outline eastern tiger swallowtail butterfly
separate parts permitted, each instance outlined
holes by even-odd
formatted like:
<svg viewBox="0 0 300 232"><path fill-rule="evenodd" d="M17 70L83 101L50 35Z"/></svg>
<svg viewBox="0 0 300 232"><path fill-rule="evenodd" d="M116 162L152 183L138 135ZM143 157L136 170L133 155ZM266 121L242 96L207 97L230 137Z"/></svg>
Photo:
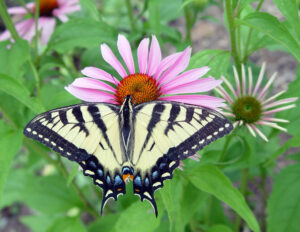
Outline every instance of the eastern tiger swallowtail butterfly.
<svg viewBox="0 0 300 232"><path fill-rule="evenodd" d="M152 205L157 217L157 208L154 196L154 191L162 187L164 180L172 178L174 169L178 167L181 160L193 155L199 150L213 141L229 133L233 128L231 123L221 114L215 110L193 105L164 101L155 101L147 102L137 105L132 104L132 96L127 96L121 106L105 103L84 103L52 110L39 115L32 120L24 129L25 135L44 144L68 159L79 163L83 170L84 174L93 178L94 183L103 189L102 196L101 214L106 203L109 198L117 199L120 194L126 194L125 183L129 177L133 182L134 194L139 195L141 200L147 199Z"/></svg>

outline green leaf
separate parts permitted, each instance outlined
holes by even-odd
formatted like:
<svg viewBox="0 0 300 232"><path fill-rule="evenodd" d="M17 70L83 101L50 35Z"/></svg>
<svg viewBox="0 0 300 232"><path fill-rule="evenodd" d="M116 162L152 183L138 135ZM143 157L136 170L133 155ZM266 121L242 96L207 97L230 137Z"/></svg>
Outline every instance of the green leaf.
<svg viewBox="0 0 300 232"><path fill-rule="evenodd" d="M18 131L14 132L10 131L7 131L7 132L1 135L0 140L0 203L2 200L2 193L4 189L5 184L7 180L8 173L14 157L19 150L22 144L23 135L22 131ZM2 125L0 125L0 131L4 129Z"/></svg>
<svg viewBox="0 0 300 232"><path fill-rule="evenodd" d="M88 227L88 232L100 232L98 231L105 232L109 232L114 231L113 229L115 225L116 222L120 216L120 214L109 214L104 216L103 216L99 219L98 220L91 223Z"/></svg>
<svg viewBox="0 0 300 232"><path fill-rule="evenodd" d="M46 231L53 223L58 217L57 213L56 215L34 215L26 216L21 218L22 223L23 223L27 226L34 232L46 232Z"/></svg>
<svg viewBox="0 0 300 232"><path fill-rule="evenodd" d="M248 206L243 196L237 189L233 187L230 181L219 169L214 166L210 165L204 165L196 168L188 172L187 176L192 183L199 189L205 192L212 194L220 200L224 201L228 205L240 215L247 223L252 230L256 232L260 231L259 226L256 220Z"/></svg>
<svg viewBox="0 0 300 232"><path fill-rule="evenodd" d="M274 40L281 44L288 49L293 56L299 61L300 61L300 47L299 43L295 40L288 30L283 24L279 22L277 18L267 13L260 12L256 12L248 15L242 19L236 19L236 22L240 24L248 26L265 34L272 38Z"/></svg>
<svg viewBox="0 0 300 232"><path fill-rule="evenodd" d="M100 21L101 17L99 13L99 11L93 1L89 0L80 0L80 3L82 7L83 12L84 12L89 16L98 21Z"/></svg>
<svg viewBox="0 0 300 232"><path fill-rule="evenodd" d="M52 214L56 213L65 212L71 209L76 207L83 208L82 202L71 187L67 188L65 179L60 176L49 176L33 177L27 181L25 187L22 192L22 197L24 202L30 207L40 212L47 214Z"/></svg>
<svg viewBox="0 0 300 232"><path fill-rule="evenodd" d="M42 106L37 100L30 97L30 94L28 90L19 82L15 79L5 74L0 73L0 90L13 97L36 113L39 113L45 110L43 108Z"/></svg>
<svg viewBox="0 0 300 232"><path fill-rule="evenodd" d="M273 164L276 159L282 154L290 148L295 147L299 147L300 141L300 134L299 134L295 136L286 141L283 145L279 146L281 147L275 151L270 157L265 164L265 166L267 166Z"/></svg>
<svg viewBox="0 0 300 232"><path fill-rule="evenodd" d="M230 63L230 55L229 51L225 50L203 50L199 52L194 54L191 58L188 68L189 69L199 68L204 66L208 66L211 70L205 75L210 75L216 78L218 78L222 75L226 74L228 67Z"/></svg>
<svg viewBox="0 0 300 232"><path fill-rule="evenodd" d="M114 41L116 37L116 33L113 28L102 22L90 19L84 19L80 18L80 19L71 20L59 26L55 31L53 38L54 38L51 45L55 50L61 53L67 52L76 47L87 48L98 46L104 42Z"/></svg>
<svg viewBox="0 0 300 232"><path fill-rule="evenodd" d="M277 7L286 18L289 23L293 28L298 37L299 41L300 39L300 23L298 14L298 10L297 1L295 0L274 0L274 4L275 3Z"/></svg>
<svg viewBox="0 0 300 232"><path fill-rule="evenodd" d="M23 40L19 40L14 43L10 45L9 44L10 48L7 48L7 43L0 43L0 67L1 73L6 74L15 78L15 79L19 79L22 75L23 68L22 70L21 68L26 61L30 59L30 49L27 41Z"/></svg>
<svg viewBox="0 0 300 232"><path fill-rule="evenodd" d="M79 166L77 163L74 168L72 170L68 177L67 184L68 188L69 187L76 175L79 171Z"/></svg>
<svg viewBox="0 0 300 232"><path fill-rule="evenodd" d="M154 212L152 208L149 204L151 204L146 202L142 203L139 201L135 203L134 203L129 207L125 210L123 212L120 216L116 223L115 227L115 231L124 231L124 228L126 231L137 232L141 232L139 231L147 232L151 232L153 231L159 226L161 214L158 214L158 218L156 218Z"/></svg>
<svg viewBox="0 0 300 232"><path fill-rule="evenodd" d="M300 196L299 192L300 188L300 164L295 164L297 165L292 165L285 168L279 173L275 181L271 195L268 201L267 211L268 213L267 223L268 227L268 232L299 232L300 205Z"/></svg>
<svg viewBox="0 0 300 232"><path fill-rule="evenodd" d="M62 217L64 218L60 218L53 222L52 226L48 229L47 228L46 232L56 232L60 231L67 232L85 232L87 231L82 223L79 218Z"/></svg>
<svg viewBox="0 0 300 232"><path fill-rule="evenodd" d="M210 226L209 230L205 231L208 232L232 232L232 229L227 226L223 225L215 225L211 227Z"/></svg>

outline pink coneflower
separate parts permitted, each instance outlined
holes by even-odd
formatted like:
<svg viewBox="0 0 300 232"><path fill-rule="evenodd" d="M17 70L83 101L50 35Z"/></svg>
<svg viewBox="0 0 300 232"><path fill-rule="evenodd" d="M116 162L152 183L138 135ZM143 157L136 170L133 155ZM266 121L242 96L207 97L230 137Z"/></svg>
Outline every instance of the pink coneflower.
<svg viewBox="0 0 300 232"><path fill-rule="evenodd" d="M47 44L54 30L56 23L55 17L59 18L62 22L66 22L69 18L65 15L80 10L80 5L78 4L78 0L39 0L39 14L40 16L38 20L38 30L41 31L41 41L43 45ZM8 9L8 13L21 18L25 17L28 13L32 13L32 17L19 22L15 24L15 27L20 37L21 37L31 42L35 35L35 20L33 16L35 12L35 3L29 3L26 5L27 9L23 7L13 7ZM0 35L0 41L10 39L11 37L10 32L7 30Z"/></svg>
<svg viewBox="0 0 300 232"><path fill-rule="evenodd" d="M136 67L129 42L123 35L119 35L117 45L120 54L125 64L125 68L106 44L101 44L101 52L104 60L114 68L120 76L120 78L115 77L101 69L93 67L87 67L81 71L86 77L78 78L70 85L65 89L76 97L82 100L90 102L106 102L121 105L127 94L132 96L136 105L148 101L159 100L174 101L204 106L215 109L219 107L224 106L223 99L216 97L206 95L194 94L211 90L220 84L222 80L216 80L212 77L200 78L209 71L209 67L204 67L183 72L187 67L190 59L191 51L190 47L186 48L183 52L179 52L162 59L161 50L158 42L155 36L152 36L151 44L149 49L149 38L143 39L140 43L137 50L138 68Z"/></svg>
<svg viewBox="0 0 300 232"><path fill-rule="evenodd" d="M258 79L255 86L253 84L252 72L250 66L248 69L248 89L246 86L246 76L244 67L242 64L242 82L240 85L239 77L235 68L233 68L236 85L236 90L224 76L222 78L230 90L232 94L231 96L222 86L218 86L216 89L219 94L227 101L228 105L223 112L224 115L234 118L234 127L245 125L255 138L257 133L264 141L268 141L267 137L258 129L257 125L263 125L272 127L286 132L286 129L278 125L277 123L287 123L288 120L283 119L272 116L274 113L293 108L297 105L293 104L290 104L299 98L290 98L275 100L286 91L282 91L267 98L267 93L269 89L276 77L276 73L273 74L265 86L261 86L265 70L265 62L262 66Z"/></svg>

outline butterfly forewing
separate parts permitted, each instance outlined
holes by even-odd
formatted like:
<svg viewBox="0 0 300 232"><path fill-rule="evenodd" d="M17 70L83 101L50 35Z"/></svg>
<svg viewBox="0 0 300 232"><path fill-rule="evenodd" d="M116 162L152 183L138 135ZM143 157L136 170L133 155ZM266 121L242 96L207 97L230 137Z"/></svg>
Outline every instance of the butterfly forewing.
<svg viewBox="0 0 300 232"><path fill-rule="evenodd" d="M109 104L88 104L88 103L56 109L42 114L33 119L24 129L24 135L41 142L55 151L71 160L76 161L80 164L83 169L85 175L92 177L96 185L100 186L103 190L102 210L107 200L112 197L116 199L118 195L125 192L125 184L121 177L122 165L124 162L124 149L120 140L119 107Z"/></svg>
<svg viewBox="0 0 300 232"><path fill-rule="evenodd" d="M232 130L232 124L222 115L214 110L203 107L173 102L163 102L157 101L138 105L135 109L135 121L133 150L131 158L135 170L134 181L134 193L140 195L141 199L146 199L151 202L156 212L156 206L153 194L155 190L163 186L164 179L171 179L174 169L179 166L179 161L193 155L199 150L213 141L223 136Z"/></svg>

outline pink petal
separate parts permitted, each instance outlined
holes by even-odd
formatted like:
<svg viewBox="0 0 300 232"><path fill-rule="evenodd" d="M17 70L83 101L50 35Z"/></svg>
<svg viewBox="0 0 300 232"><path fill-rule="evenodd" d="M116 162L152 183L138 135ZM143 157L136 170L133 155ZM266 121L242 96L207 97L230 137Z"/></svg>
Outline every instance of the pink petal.
<svg viewBox="0 0 300 232"><path fill-rule="evenodd" d="M163 90L163 94L169 94L188 93L194 93L208 91L212 90L214 88L222 83L222 80L214 80L216 79L209 77L211 78L205 78L198 80L193 81L188 83L182 84L184 85L175 86L171 88L166 88Z"/></svg>
<svg viewBox="0 0 300 232"><path fill-rule="evenodd" d="M275 99L287 91L280 91L280 92L263 101L262 104L263 105L264 105L269 102Z"/></svg>
<svg viewBox="0 0 300 232"><path fill-rule="evenodd" d="M266 121L276 122L287 123L290 121L288 120L283 119L279 118L269 117L264 117L262 118L261 119L261 120Z"/></svg>
<svg viewBox="0 0 300 232"><path fill-rule="evenodd" d="M236 99L237 97L237 95L233 87L229 81L223 76L221 76L221 78L226 84L234 96Z"/></svg>
<svg viewBox="0 0 300 232"><path fill-rule="evenodd" d="M266 64L264 63L263 63L261 68L257 82L253 91L252 96L255 96L259 88L264 75L265 69Z"/></svg>
<svg viewBox="0 0 300 232"><path fill-rule="evenodd" d="M46 17L40 17L38 21L38 28L42 30L41 35L41 40L43 45L46 45L49 41L54 30L56 24L56 20L54 18Z"/></svg>
<svg viewBox="0 0 300 232"><path fill-rule="evenodd" d="M118 80L110 74L101 69L94 67L86 67L80 72L86 76L93 78L110 82L116 85L118 85L120 83L119 80Z"/></svg>
<svg viewBox="0 0 300 232"><path fill-rule="evenodd" d="M28 19L26 20L25 20L16 25L16 29L20 37L31 42L35 35L35 20L33 19Z"/></svg>
<svg viewBox="0 0 300 232"><path fill-rule="evenodd" d="M135 72L135 70L133 58L130 45L128 41L125 37L124 35L119 35L118 38L117 45L119 52L123 59L127 67L130 74L134 74Z"/></svg>
<svg viewBox="0 0 300 232"><path fill-rule="evenodd" d="M170 101L180 102L189 104L198 105L214 109L225 106L224 101L223 99L216 97L204 95L175 95L173 96L168 96L160 97L159 100L163 100Z"/></svg>
<svg viewBox="0 0 300 232"><path fill-rule="evenodd" d="M149 44L149 40L150 39L146 38L141 41L137 50L137 54L139 66L139 72L143 74L145 74L147 72L148 52Z"/></svg>
<svg viewBox="0 0 300 232"><path fill-rule="evenodd" d="M256 122L256 124L260 125L264 125L272 127L278 129L282 131L287 132L287 129L280 126L276 123L269 122L260 120L261 121Z"/></svg>
<svg viewBox="0 0 300 232"><path fill-rule="evenodd" d="M115 69L119 74L123 78L127 76L127 74L124 68L119 61L115 56L111 50L106 44L103 44L100 46L103 59Z"/></svg>
<svg viewBox="0 0 300 232"><path fill-rule="evenodd" d="M4 32L0 34L0 41L9 40L7 39L11 38L11 35L9 31L7 30L4 31Z"/></svg>
<svg viewBox="0 0 300 232"><path fill-rule="evenodd" d="M109 85L103 82L90 78L76 78L71 85L75 87L84 88L92 89L96 89L100 90L107 91L114 93L115 93L116 89Z"/></svg>
<svg viewBox="0 0 300 232"><path fill-rule="evenodd" d="M158 82L160 83L158 84L163 84L175 78L178 74L182 72L187 68L190 58L191 53L191 49L189 46L179 57L175 62L161 77Z"/></svg>
<svg viewBox="0 0 300 232"><path fill-rule="evenodd" d="M150 49L149 57L148 70L148 74L149 76L153 76L156 72L159 65L161 61L161 56L162 58L160 47L156 37L153 34Z"/></svg>
<svg viewBox="0 0 300 232"><path fill-rule="evenodd" d="M204 75L209 71L209 67L206 66L201 68L195 69L193 69L185 72L181 74L172 80L166 83L163 87L167 88L171 88L172 87L190 82L196 80L200 78Z"/></svg>
<svg viewBox="0 0 300 232"><path fill-rule="evenodd" d="M158 67L154 77L154 79L158 80L162 73L172 65L174 64L174 63L183 52L178 52L180 53L175 53L169 56L168 56L162 60Z"/></svg>
<svg viewBox="0 0 300 232"><path fill-rule="evenodd" d="M17 15L21 15L19 16L25 15L27 14L27 10L22 6L18 6L16 7L12 7L7 9L7 12L10 14Z"/></svg>
<svg viewBox="0 0 300 232"><path fill-rule="evenodd" d="M86 89L77 87L70 85L67 87L65 87L65 89L77 98L88 102L110 102L114 101L114 95L112 95L102 91L91 89Z"/></svg>

